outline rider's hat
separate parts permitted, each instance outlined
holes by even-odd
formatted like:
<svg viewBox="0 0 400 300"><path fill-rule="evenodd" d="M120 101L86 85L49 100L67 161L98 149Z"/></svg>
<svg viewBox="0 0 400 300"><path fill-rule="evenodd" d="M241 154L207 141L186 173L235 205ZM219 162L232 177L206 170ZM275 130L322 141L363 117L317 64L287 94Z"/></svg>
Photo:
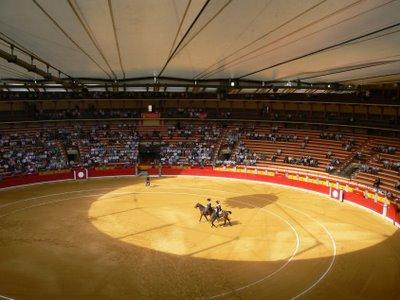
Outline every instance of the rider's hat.
<svg viewBox="0 0 400 300"><path fill-rule="evenodd" d="M217 201L216 199L216 203L219 203L218 199Z"/></svg>
<svg viewBox="0 0 400 300"><path fill-rule="evenodd" d="M211 201L211 198L207 198L207 201Z"/></svg>

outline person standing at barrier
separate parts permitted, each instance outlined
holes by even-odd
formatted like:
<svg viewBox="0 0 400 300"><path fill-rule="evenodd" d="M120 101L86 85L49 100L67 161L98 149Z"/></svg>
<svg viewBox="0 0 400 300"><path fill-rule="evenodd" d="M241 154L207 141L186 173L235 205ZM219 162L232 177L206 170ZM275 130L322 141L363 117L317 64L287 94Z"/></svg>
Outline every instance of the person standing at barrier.
<svg viewBox="0 0 400 300"><path fill-rule="evenodd" d="M147 175L145 185L146 187L150 187L151 183L150 181L150 177L148 176Z"/></svg>

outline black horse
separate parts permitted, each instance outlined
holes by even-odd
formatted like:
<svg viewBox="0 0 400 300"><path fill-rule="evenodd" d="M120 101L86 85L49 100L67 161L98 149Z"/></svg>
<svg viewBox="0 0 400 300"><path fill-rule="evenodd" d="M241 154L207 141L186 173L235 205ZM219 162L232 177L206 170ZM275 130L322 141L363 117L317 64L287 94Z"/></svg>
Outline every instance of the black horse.
<svg viewBox="0 0 400 300"><path fill-rule="evenodd" d="M219 220L223 219L224 220L224 224L223 224L225 227L227 220L229 224L231 227L232 225L230 221L229 216L232 212L231 211L227 211L223 210L220 212L219 217L214 209L211 215L211 227L217 227L214 224L215 220Z"/></svg>
<svg viewBox="0 0 400 300"><path fill-rule="evenodd" d="M200 222L203 216L205 217L208 222L209 220L207 216L212 214L213 210L214 209L207 209L207 207L202 205L203 204L197 203L195 206L195 208L198 208L200 213L200 217L199 222Z"/></svg>

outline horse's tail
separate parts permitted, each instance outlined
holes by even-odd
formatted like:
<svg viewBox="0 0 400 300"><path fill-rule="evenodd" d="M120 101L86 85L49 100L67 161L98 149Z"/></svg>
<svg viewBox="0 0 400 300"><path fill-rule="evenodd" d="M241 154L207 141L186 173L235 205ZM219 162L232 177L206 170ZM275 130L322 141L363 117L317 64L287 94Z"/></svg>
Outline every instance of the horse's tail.
<svg viewBox="0 0 400 300"><path fill-rule="evenodd" d="M232 212L231 211L227 211L228 214L232 214Z"/></svg>

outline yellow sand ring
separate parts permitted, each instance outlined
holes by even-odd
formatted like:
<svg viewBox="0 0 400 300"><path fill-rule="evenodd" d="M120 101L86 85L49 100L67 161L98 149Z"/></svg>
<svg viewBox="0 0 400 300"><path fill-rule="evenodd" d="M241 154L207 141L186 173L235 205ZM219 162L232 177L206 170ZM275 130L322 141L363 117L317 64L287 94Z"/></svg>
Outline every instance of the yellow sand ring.
<svg viewBox="0 0 400 300"><path fill-rule="evenodd" d="M308 218L315 222L325 231L329 238L332 243L332 247L333 253L329 264L327 268L318 279L307 288L301 291L301 293L293 297L296 298L304 294L310 290L315 286L325 277L332 267L334 263L336 255L336 244L334 240L332 235L325 226L307 214L301 211L286 205L283 205L304 215ZM232 291L227 292L212 296L209 298L214 298L224 296L229 294L235 291L239 291L264 281L269 278L275 275L285 267L294 258L297 253L300 244L298 234L295 228L286 220L282 218L278 215L272 213L264 208L255 206L248 203L245 205L250 205L254 207L259 208L266 212L271 213L282 220L290 226L295 231L298 243L297 244L294 253L286 263L277 270L270 274L256 281L250 283L242 287L237 288ZM131 194L167 194L184 195L188 195L204 197L204 194L183 193L171 192L154 192L156 191L148 192L136 191ZM239 195L241 194L229 191L219 190L215 190L208 188L201 188L182 186L174 186L168 185L168 188L174 187L181 188L188 188L229 193L235 195ZM104 196L111 195L125 194L126 193L112 192ZM107 200L107 197L102 197L98 200ZM219 198L213 197L213 199L222 199L224 198ZM232 200L230 201L241 202L237 200ZM269 202L269 200L263 199L262 200Z"/></svg>
<svg viewBox="0 0 400 300"><path fill-rule="evenodd" d="M190 196L203 197L203 194L171 192L158 192L154 191L150 192L144 191L137 191L135 192L113 192L106 194L93 203L89 211L89 216L93 221L94 226L104 233L108 234L115 238L118 234L111 232L100 223L96 223L97 218L96 215L96 210L103 208L101 207L96 207L99 203L110 200L115 201L116 197L113 196L140 195L166 194L184 196ZM293 252L288 257L289 262L297 254L300 243L300 238L296 230L292 224L280 216L268 210L261 208L265 212L277 218L289 227L295 236L295 243ZM198 227L197 220L198 215L196 214L185 215L185 220L189 220L195 225L190 227L185 227L185 229L192 230ZM187 255L187 253L182 253L171 247L171 249L168 248L162 249L156 247L152 247L153 250L179 255ZM216 233L222 233L218 230L206 231L207 234L220 236L230 238L229 236L225 236ZM171 214L173 213L173 209L168 205L164 207L157 207L157 209L163 208L167 208L166 213ZM213 197L214 200L223 200L223 198ZM149 247L145 245L137 244L134 241L133 244L140 246ZM149 214L146 216L156 218L154 215ZM246 239L255 240L254 238L249 237L245 237ZM113 219L112 222L117 223L118 219ZM195 257L205 258L202 256L192 255ZM192 204L187 206L192 210ZM224 258L212 257L214 259L222 259ZM145 228L145 232L149 232L148 228ZM230 257L229 260L235 260L235 258ZM237 200L233 200L231 201L241 202ZM122 231L120 235L125 234ZM255 206L251 205L255 208L259 208ZM121 203L118 203L119 208ZM163 220L158 218L161 222ZM228 230L229 226L225 229ZM179 228L183 228L181 225ZM208 230L209 225L207 225Z"/></svg>
<svg viewBox="0 0 400 300"><path fill-rule="evenodd" d="M95 195L95 196L100 196L105 194L92 194L90 195L86 195L65 199L50 201L33 205L12 211L2 215L0 217L2 217L32 208L45 205L76 199L84 197L89 197ZM297 237L296 248L291 258L282 266L279 269L263 278L255 282L251 283L247 285L234 290L234 291L238 291L258 283L274 275L279 271L285 267L296 254L299 246L299 241L297 232L295 231L296 237ZM333 264L334 258L336 254L336 248L333 239L334 250L334 254L332 262L327 270L320 279L315 282L311 287L305 290L295 297L302 295L317 284L326 274L329 270ZM68 194L84 192L90 190L81 190L79 191L74 191L62 193L58 193L57 195L64 195ZM325 227L314 219L306 214L294 208L284 205L287 207L297 211L303 214L317 222L320 226ZM233 291L228 292L213 296L212 298L226 295ZM46 196L36 197L30 198L31 199L41 198L45 198ZM25 202L30 199L24 199L25 200L18 201L18 203ZM222 191L233 194L239 194L228 191ZM98 190L113 189L111 188L106 188L104 189L95 189ZM271 213L263 208L260 208L264 211ZM197 194L191 194L197 196L204 196ZM327 232L331 238L332 238L331 233ZM291 228L295 230L293 226L290 223ZM190 193L181 193L187 195ZM203 189L206 190L213 190L211 189ZM284 219L285 223L288 222ZM223 190L217 190L220 192ZM156 192L150 192L154 194ZM11 206L14 203L10 203ZM269 201L264 199L262 200ZM276 215L277 217L282 218ZM234 200L238 202L240 201ZM138 192L135 193L138 194Z"/></svg>
<svg viewBox="0 0 400 300"><path fill-rule="evenodd" d="M80 195L75 197L63 199L47 201L32 205L22 208L11 211L5 214L0 215L0 218L4 217L30 209L37 207L45 206L62 202L73 200L80 199L84 197L101 196L99 199L101 201L106 201L111 199L103 196L116 196L120 196L138 194L165 194L169 192L153 192L137 192L119 193L113 192L106 194L94 194ZM282 270L293 260L297 253L300 245L300 239L297 231L292 224L280 216L263 208L260 209L265 212L278 218L283 222L288 225L293 232L296 239L295 246L293 251L288 259L277 269L271 273L256 281L250 283L243 287L240 287L234 290L238 291L246 287L248 287L261 282L275 275ZM202 194L180 193L168 193L170 194L174 194L198 196L203 196ZM74 194L78 193L76 191L70 191L72 192L58 193L57 196L63 195ZM90 190L81 190L78 192L84 192ZM210 298L217 297L222 295L211 296ZM27 198L20 201L26 202ZM47 198L44 196L39 199ZM39 197L35 197L31 200L33 200ZM241 201L235 200L237 202Z"/></svg>

